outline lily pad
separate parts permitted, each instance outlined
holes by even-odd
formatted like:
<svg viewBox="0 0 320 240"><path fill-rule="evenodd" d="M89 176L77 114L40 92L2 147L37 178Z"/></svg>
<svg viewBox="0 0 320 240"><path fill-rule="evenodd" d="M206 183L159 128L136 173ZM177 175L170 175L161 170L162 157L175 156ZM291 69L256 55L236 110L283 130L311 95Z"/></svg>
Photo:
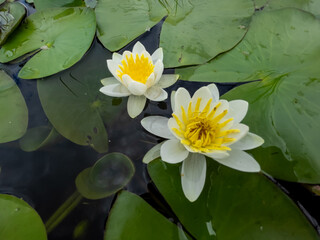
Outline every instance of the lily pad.
<svg viewBox="0 0 320 240"><path fill-rule="evenodd" d="M13 32L22 20L24 17L26 13L26 11L23 5L17 2L12 2L14 3L8 3L2 6L1 5L0 14L0 45L4 44L9 35Z"/></svg>
<svg viewBox="0 0 320 240"><path fill-rule="evenodd" d="M106 225L105 240L117 240L121 239L140 240L170 240L186 240L190 239L182 229L177 227L177 226L164 217L150 206L142 199L138 196L126 191L122 191L118 196L116 201L113 206Z"/></svg>
<svg viewBox="0 0 320 240"><path fill-rule="evenodd" d="M78 190L83 197L90 199L99 199L107 197L115 193L124 187L130 181L134 174L135 170L134 166L132 162L128 157L123 154L119 153L112 153L106 155L98 160L93 167L88 168L79 173L76 179L76 185Z"/></svg>
<svg viewBox="0 0 320 240"><path fill-rule="evenodd" d="M28 110L24 98L14 80L9 77L3 70L0 70L0 124L0 143L9 142L18 139L23 136L27 129L28 123Z"/></svg>
<svg viewBox="0 0 320 240"><path fill-rule="evenodd" d="M271 1L267 1L267 3L265 6L265 10L273 10L278 9L291 7L300 9L310 12L319 17L320 15L320 1L300 0L269 0Z"/></svg>
<svg viewBox="0 0 320 240"><path fill-rule="evenodd" d="M106 96L99 92L101 85L100 80L110 75L107 69L106 63L106 59L111 58L111 53L107 51L100 45L96 43L88 53L85 58L69 70L63 72L48 78L38 80L38 92L42 106L50 122L57 131L63 136L73 142L80 145L89 145L99 152L106 152L108 149L108 136L104 124L109 122L118 117L119 113L123 109L124 103L116 105L113 102L113 98Z"/></svg>
<svg viewBox="0 0 320 240"><path fill-rule="evenodd" d="M314 240L319 239L318 234L295 204L273 183L261 174L240 172L224 166L220 165L213 160L207 159L208 169L205 187L198 200L192 203L187 200L182 191L180 180L180 164L167 164L159 160L155 160L148 165L148 170L151 177L155 184L185 228L196 239L201 239L246 240L251 239L258 240L262 239L285 240Z"/></svg>
<svg viewBox="0 0 320 240"><path fill-rule="evenodd" d="M4 194L0 194L0 207L1 211L0 218L0 239L9 240L47 240L46 231L44 225L40 217L34 209L32 208L23 200L13 196Z"/></svg>
<svg viewBox="0 0 320 240"><path fill-rule="evenodd" d="M34 151L46 146L53 144L57 139L60 136L54 128L47 126L39 126L41 127L37 127L29 129L28 129L27 133L20 139L19 143L22 150L28 152Z"/></svg>
<svg viewBox="0 0 320 240"><path fill-rule="evenodd" d="M320 150L318 144L318 134L316 130L320 128L320 109L319 105L320 99L320 70L318 62L320 51L320 23L312 14L296 9L283 9L270 12L263 11L255 16L248 32L242 42L229 52L200 67L186 69L177 71L185 79L193 81L242 82L256 80L260 81L242 85L227 93L224 97L228 99L243 99L249 102L249 111L244 121L250 127L250 131L255 133L264 138L265 144L260 148L253 151L256 160L258 160L263 170L275 177L286 180L313 183L320 183L320 165L319 160Z"/></svg>
<svg viewBox="0 0 320 240"><path fill-rule="evenodd" d="M60 7L81 7L85 6L83 0L34 0L33 3L34 1L35 8L39 11L44 9Z"/></svg>
<svg viewBox="0 0 320 240"><path fill-rule="evenodd" d="M242 39L245 34L252 15L254 11L254 6L252 0L229 0L225 1L215 0L202 0L198 1L186 0L150 1L152 0L133 1L123 0L119 1L107 0L99 0L96 10L98 29L98 37L105 47L113 51L118 50L143 33L147 31L165 16L168 16L163 24L160 39L160 45L164 51L164 61L165 67L175 67L179 66L204 63L211 59L220 53L228 50L233 47Z"/></svg>
<svg viewBox="0 0 320 240"><path fill-rule="evenodd" d="M6 44L3 45L0 51L0 62L4 63L11 61L28 53L40 49L24 66L19 73L19 78L30 79L39 78L51 75L70 67L80 60L91 44L95 34L95 27L96 25L94 11L88 8L58 8L54 9L50 9L37 12L29 16L25 21L7 40Z"/></svg>

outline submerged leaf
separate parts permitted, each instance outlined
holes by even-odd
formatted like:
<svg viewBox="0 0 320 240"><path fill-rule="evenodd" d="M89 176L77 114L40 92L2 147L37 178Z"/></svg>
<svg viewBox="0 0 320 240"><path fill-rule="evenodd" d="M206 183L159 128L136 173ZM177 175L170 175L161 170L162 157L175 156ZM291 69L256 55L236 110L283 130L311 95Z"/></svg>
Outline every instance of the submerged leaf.
<svg viewBox="0 0 320 240"><path fill-rule="evenodd" d="M28 123L28 110L24 98L21 93L18 87L12 79L2 70L0 72L0 143L9 142L18 139L23 136L27 129Z"/></svg>
<svg viewBox="0 0 320 240"><path fill-rule="evenodd" d="M25 21L7 40L6 44L3 45L0 51L0 62L5 63L13 60L35 50L40 50L24 66L19 73L19 77L25 79L30 79L39 78L51 75L70 67L80 60L91 44L94 37L96 24L93 10L86 8L58 8L54 9L50 9L37 12L29 16Z"/></svg>
<svg viewBox="0 0 320 240"><path fill-rule="evenodd" d="M86 169L79 173L76 179L76 185L78 190L84 198L93 199L99 199L107 197L115 193L124 187L130 181L133 176L135 171L134 166L132 162L128 157L123 154L119 153L112 153L106 155L98 160L92 167Z"/></svg>

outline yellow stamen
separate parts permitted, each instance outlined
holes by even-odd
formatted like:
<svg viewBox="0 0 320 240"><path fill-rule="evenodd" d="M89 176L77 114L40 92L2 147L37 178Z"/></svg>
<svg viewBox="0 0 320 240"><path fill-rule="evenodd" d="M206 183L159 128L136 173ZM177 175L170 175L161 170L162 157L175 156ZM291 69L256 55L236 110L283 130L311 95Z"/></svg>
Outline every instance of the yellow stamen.
<svg viewBox="0 0 320 240"><path fill-rule="evenodd" d="M119 69L117 71L117 76L122 80L123 75L127 74L128 75L132 78L132 80L145 84L147 80L150 75L154 70L154 66L151 60L147 57L142 54L139 56L137 53L134 60L134 58L132 52L130 55L126 55L126 58L121 61L121 66L120 64L118 65Z"/></svg>
<svg viewBox="0 0 320 240"><path fill-rule="evenodd" d="M179 128L175 128L171 129L181 138L181 143L185 145L190 147L192 151L206 153L218 150L221 151L229 151L232 149L224 144L231 143L237 139L230 137L230 134L237 133L241 131L238 129L228 129L230 130L221 129L224 127L234 119L232 118L227 119L222 122L220 122L227 114L229 110L223 110L220 114L216 114L221 105L221 101L210 111L212 107L212 98L208 100L208 101L201 111L200 107L202 98L198 98L194 105L190 102L188 106L187 112L181 105L181 114L180 118L174 113L172 114Z"/></svg>

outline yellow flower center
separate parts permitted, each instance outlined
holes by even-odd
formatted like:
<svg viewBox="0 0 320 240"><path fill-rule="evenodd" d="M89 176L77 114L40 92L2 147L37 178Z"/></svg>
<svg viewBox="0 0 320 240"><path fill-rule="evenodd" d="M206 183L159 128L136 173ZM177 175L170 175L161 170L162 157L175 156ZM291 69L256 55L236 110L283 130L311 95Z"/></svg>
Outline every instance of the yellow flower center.
<svg viewBox="0 0 320 240"><path fill-rule="evenodd" d="M198 97L195 108L196 109L192 110L192 102L189 103L187 113L181 105L182 115L182 119L179 119L176 114L172 114L178 124L178 128L171 128L178 136L182 138L181 143L190 147L193 151L198 152L211 152L215 150L229 151L232 149L224 145L227 143L231 143L237 139L227 136L231 134L240 132L240 129L234 129L222 130L226 125L234 119L230 118L222 122L220 122L224 116L228 113L228 109L223 111L217 115L216 112L221 105L220 101L210 112L211 101L212 103L212 98L209 100L204 108L201 112L199 111L201 100L202 99Z"/></svg>
<svg viewBox="0 0 320 240"><path fill-rule="evenodd" d="M121 61L121 65L119 64L118 66L121 70L117 70L117 74L122 81L122 79L123 75L127 74L128 75L135 81L145 84L147 80L150 75L154 70L154 66L152 62L149 58L144 56L143 53L140 57L137 53L135 59L134 58L132 52L130 55L126 55L126 58Z"/></svg>

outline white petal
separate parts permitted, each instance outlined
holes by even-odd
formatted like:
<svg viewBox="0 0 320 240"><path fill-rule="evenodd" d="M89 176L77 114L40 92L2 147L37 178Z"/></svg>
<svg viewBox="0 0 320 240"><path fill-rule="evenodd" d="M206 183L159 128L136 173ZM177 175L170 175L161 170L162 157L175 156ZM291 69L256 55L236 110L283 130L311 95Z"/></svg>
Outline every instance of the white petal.
<svg viewBox="0 0 320 240"><path fill-rule="evenodd" d="M101 82L104 86L114 84L120 83L119 82L116 78L112 77L107 77L109 78L105 78L100 80Z"/></svg>
<svg viewBox="0 0 320 240"><path fill-rule="evenodd" d="M132 53L132 52L126 50L126 51L123 52L123 59L126 60L127 63L127 58L130 58L132 56L135 61L135 57L137 57L133 54Z"/></svg>
<svg viewBox="0 0 320 240"><path fill-rule="evenodd" d="M153 160L159 157L160 157L160 149L163 143L159 143L161 144L158 144L153 147L147 152L143 158L142 162L147 164Z"/></svg>
<svg viewBox="0 0 320 240"><path fill-rule="evenodd" d="M235 141L228 143L225 144L226 146L234 144L245 136L249 131L249 127L246 125L239 123L234 125L230 128L233 129L238 129L241 131L237 133L234 133L228 134L228 137L231 138L235 138ZM232 149L232 146L231 147Z"/></svg>
<svg viewBox="0 0 320 240"><path fill-rule="evenodd" d="M174 136L178 139L183 139L175 133L172 129L174 128L179 129L179 127L175 119L174 118L170 118L168 121L168 128L169 130L172 134Z"/></svg>
<svg viewBox="0 0 320 240"><path fill-rule="evenodd" d="M131 94L126 87L124 87L121 83L117 83L115 84L107 85L101 88L100 87L100 92L101 92L106 95L113 97L123 97L131 95Z"/></svg>
<svg viewBox="0 0 320 240"><path fill-rule="evenodd" d="M203 154L211 158L216 160L217 159L223 159L229 156L229 153L226 151L219 151L219 150L209 153L205 153Z"/></svg>
<svg viewBox="0 0 320 240"><path fill-rule="evenodd" d="M175 108L175 97L176 91L172 91L170 96L171 108L173 112Z"/></svg>
<svg viewBox="0 0 320 240"><path fill-rule="evenodd" d="M192 103L192 109L194 110L198 99L201 98L200 107L200 111L202 111L204 107L205 107L208 102L210 98L212 98L211 92L210 92L209 88L206 87L202 87L196 91L191 99Z"/></svg>
<svg viewBox="0 0 320 240"><path fill-rule="evenodd" d="M121 54L114 52L112 56L112 60L117 64L121 64L121 62L123 58L123 56Z"/></svg>
<svg viewBox="0 0 320 240"><path fill-rule="evenodd" d="M234 123L238 123L242 121L244 118L248 110L248 102L243 100L234 100L229 102L229 108L228 113L226 116L226 118L231 118L231 116L234 120Z"/></svg>
<svg viewBox="0 0 320 240"><path fill-rule="evenodd" d="M195 154L190 153L189 155L182 164L181 177L182 188L184 193L186 197L190 202L195 202L193 201L197 200L203 189L205 183L206 175L206 160L204 156L200 154Z"/></svg>
<svg viewBox="0 0 320 240"><path fill-rule="evenodd" d="M161 88L157 86L153 86L148 89L147 90L144 95L149 99L153 101L162 101L166 99L167 99L168 95L166 91Z"/></svg>
<svg viewBox="0 0 320 240"><path fill-rule="evenodd" d="M118 64L117 64L112 60L107 60L107 65L110 72L116 79L120 80L120 79L117 75Z"/></svg>
<svg viewBox="0 0 320 240"><path fill-rule="evenodd" d="M141 124L147 131L157 136L159 136L163 138L170 139L174 138L174 137L168 127L168 118L159 116L150 116L143 119L142 118Z"/></svg>
<svg viewBox="0 0 320 240"><path fill-rule="evenodd" d="M146 84L147 88L152 87L155 83L155 76L153 72L152 72L148 78L146 82Z"/></svg>
<svg viewBox="0 0 320 240"><path fill-rule="evenodd" d="M164 76L163 74L157 84L159 86L162 88L166 88L171 86L172 85L178 80L179 76L178 74L165 74Z"/></svg>
<svg viewBox="0 0 320 240"><path fill-rule="evenodd" d="M139 54L139 55L144 51L146 51L145 47L138 41L134 46L132 52L134 55Z"/></svg>
<svg viewBox="0 0 320 240"><path fill-rule="evenodd" d="M163 51L161 47L157 49L151 56L153 63L156 63L159 59L162 63L163 59Z"/></svg>
<svg viewBox="0 0 320 240"><path fill-rule="evenodd" d="M181 113L181 106L183 107L185 111L187 111L189 102L190 102L191 98L189 92L184 88L179 88L176 93L175 96L175 104L174 112L177 113Z"/></svg>
<svg viewBox="0 0 320 240"><path fill-rule="evenodd" d="M244 150L248 150L256 148L262 145L264 142L263 138L255 134L249 132L241 139L237 142L231 145L232 149Z"/></svg>
<svg viewBox="0 0 320 240"><path fill-rule="evenodd" d="M131 118L135 118L137 116L142 112L146 102L146 98L144 96L140 96L130 95L128 99L127 105L127 109L128 113Z"/></svg>
<svg viewBox="0 0 320 240"><path fill-rule="evenodd" d="M132 80L130 76L126 74L122 76L122 79L130 92L134 95L135 95L139 96L144 94L147 89L147 86L145 84Z"/></svg>
<svg viewBox="0 0 320 240"><path fill-rule="evenodd" d="M216 85L215 84L211 84L207 86L209 89L213 98L214 103L215 102L219 100L220 94L219 96L219 91Z"/></svg>
<svg viewBox="0 0 320 240"><path fill-rule="evenodd" d="M180 142L180 141L175 139L171 139L164 142L164 143L161 147L160 151L161 159L166 162L174 164L177 163L181 162L186 159L189 153L183 146Z"/></svg>
<svg viewBox="0 0 320 240"><path fill-rule="evenodd" d="M217 108L216 114L215 112L215 116L217 116L222 113L222 112L226 110L229 111L229 102L227 100L221 99L222 100L218 100L220 101L216 103L212 105L214 106L213 107L217 105L220 102L222 104ZM225 120L230 118L231 117L227 118L226 116L219 122L224 122Z"/></svg>
<svg viewBox="0 0 320 240"><path fill-rule="evenodd" d="M153 84L157 84L159 81L162 75L164 68L163 62L159 60L158 60L155 65L154 68L155 79L155 83Z"/></svg>
<svg viewBox="0 0 320 240"><path fill-rule="evenodd" d="M149 53L150 52L144 51L139 55L144 55L144 57L148 58L151 63L152 61L152 59Z"/></svg>
<svg viewBox="0 0 320 240"><path fill-rule="evenodd" d="M229 152L229 157L222 159L214 159L218 162L224 165L237 170L245 172L257 172L261 171L259 163L251 156L247 153L243 151L239 150L233 150Z"/></svg>

